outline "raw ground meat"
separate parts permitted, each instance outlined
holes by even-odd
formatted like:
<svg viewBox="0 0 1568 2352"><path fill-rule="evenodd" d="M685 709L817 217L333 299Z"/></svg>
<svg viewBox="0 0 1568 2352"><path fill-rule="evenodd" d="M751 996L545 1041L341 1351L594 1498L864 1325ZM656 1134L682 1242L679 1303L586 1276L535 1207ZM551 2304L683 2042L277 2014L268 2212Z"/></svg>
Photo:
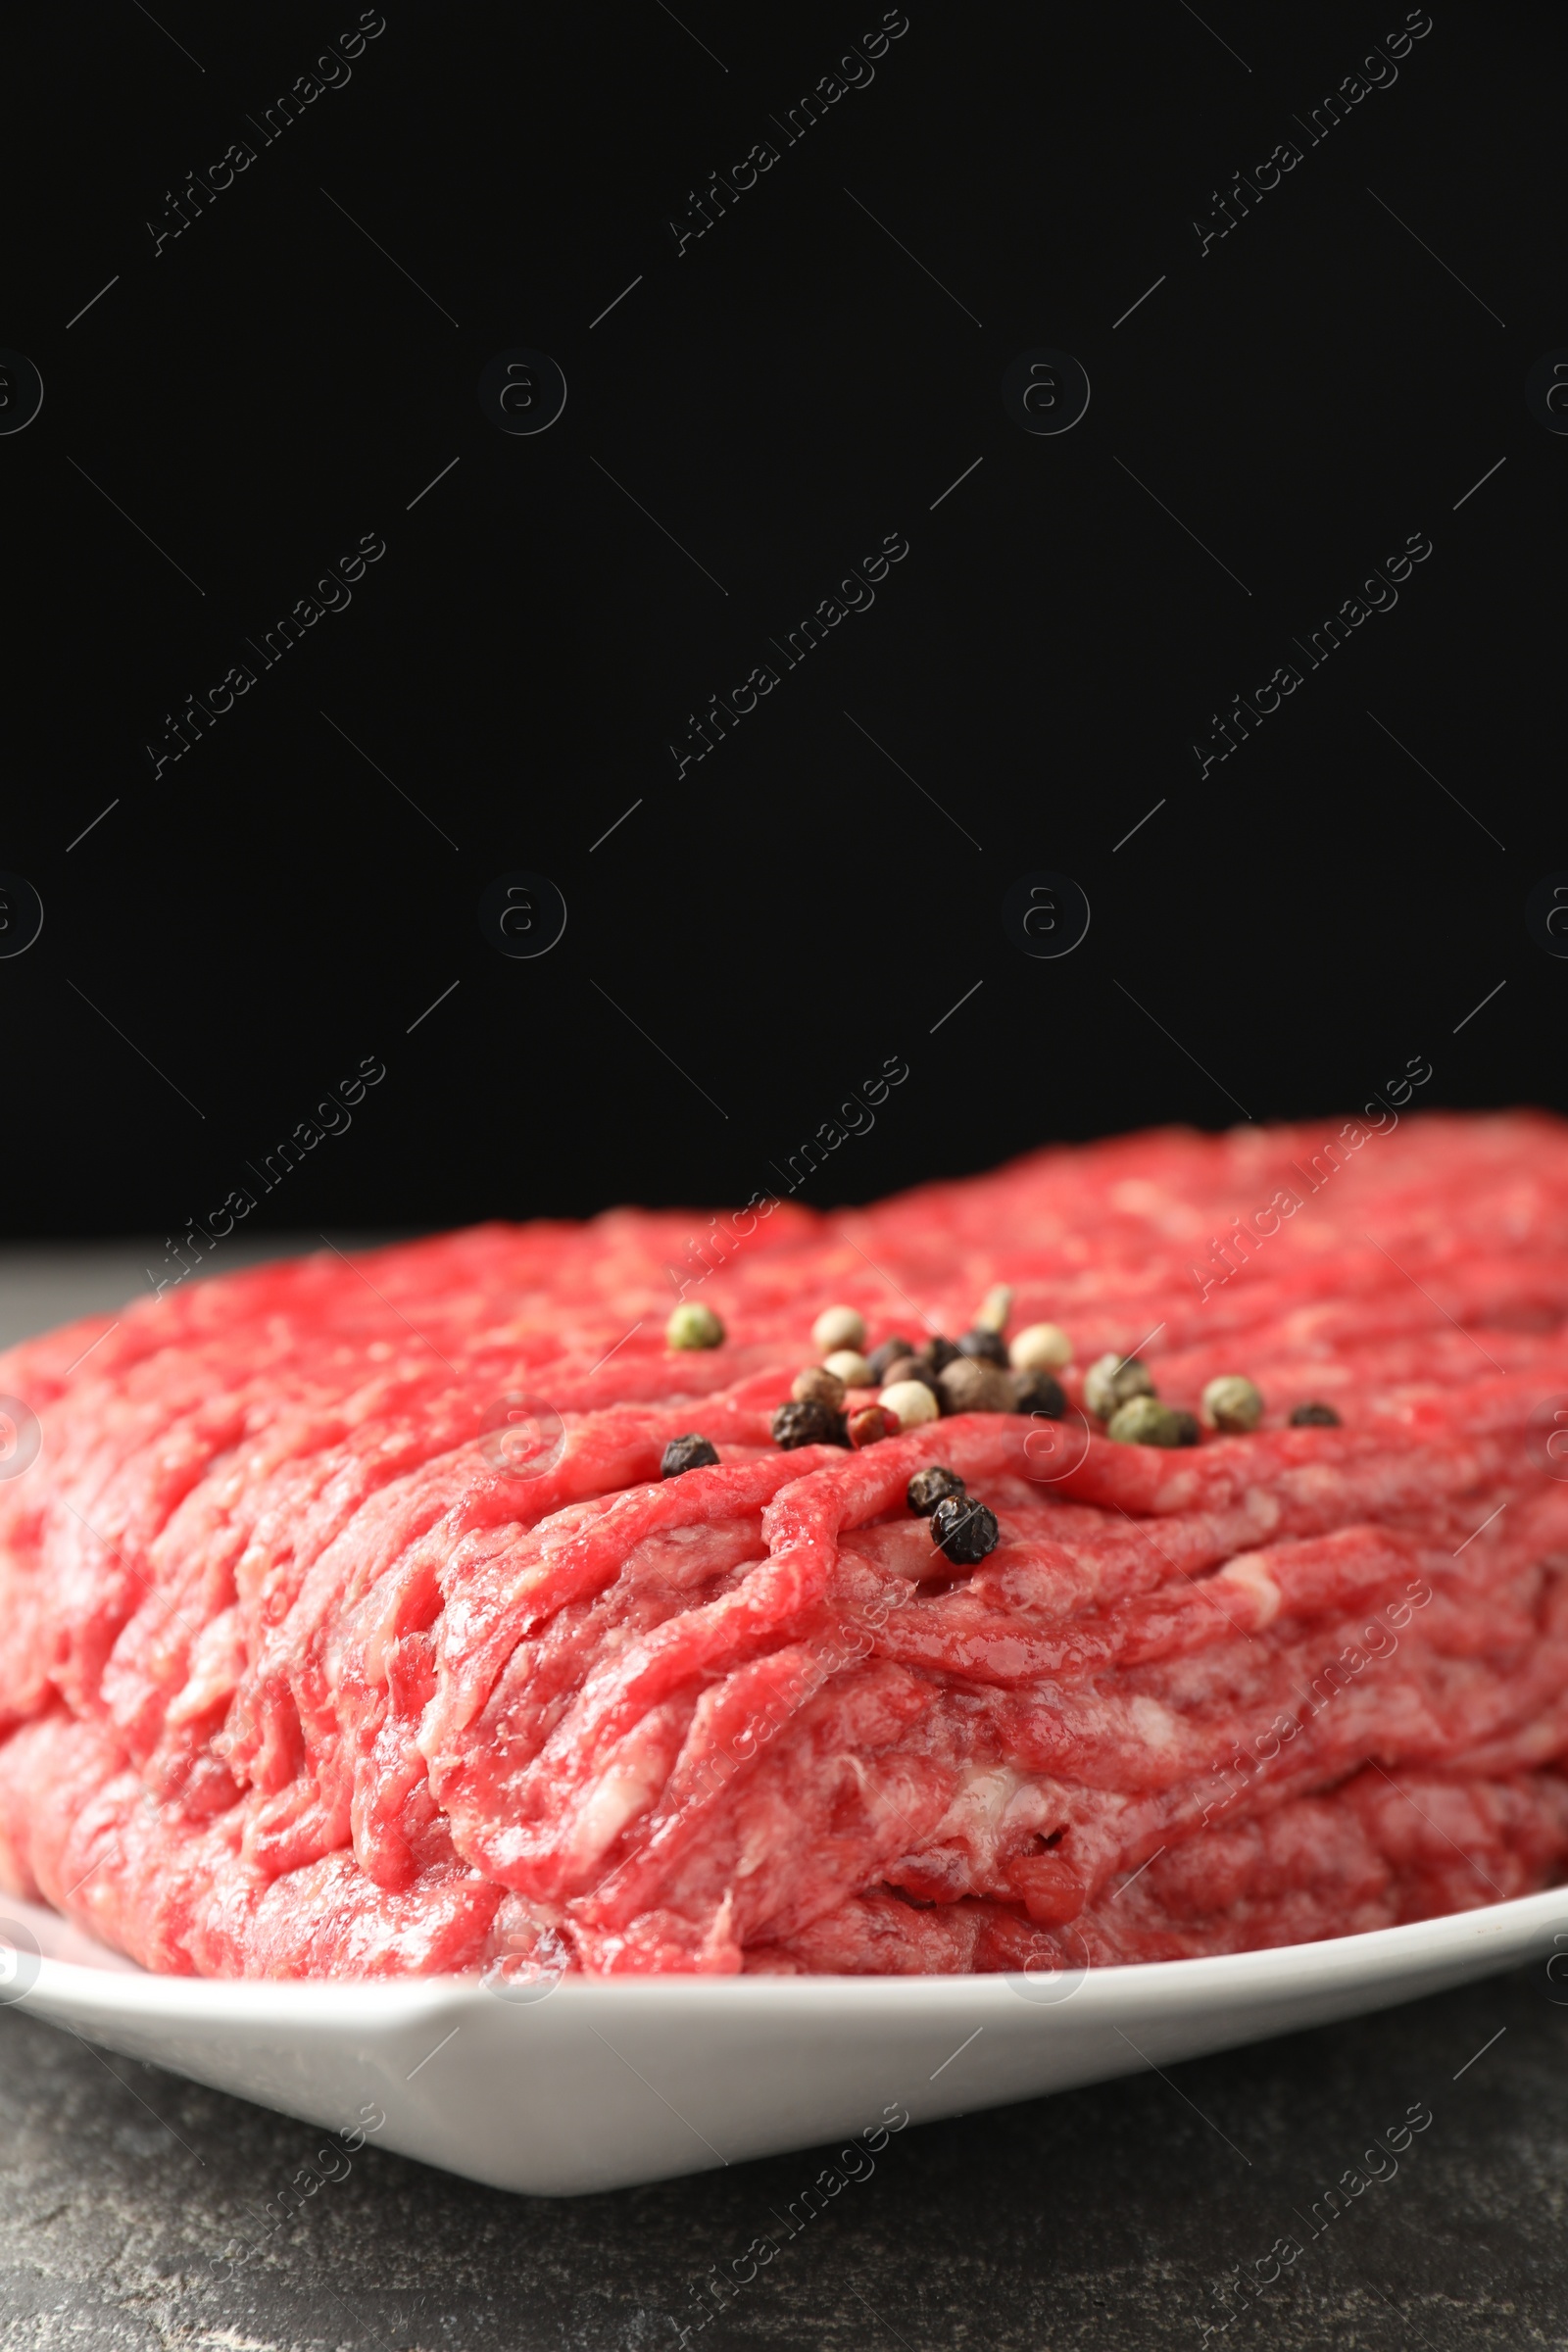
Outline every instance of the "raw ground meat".
<svg viewBox="0 0 1568 2352"><path fill-rule="evenodd" d="M292 1977L475 1972L935 1972L1154 1959L1307 1940L1484 1904L1554 1882L1568 1861L1568 1127L1544 1115L1426 1116L1362 1128L1165 1132L1038 1154L995 1175L823 1217L784 1202L718 1223L619 1210L586 1225L489 1226L349 1260L334 1251L177 1289L0 1356L0 1388L39 1416L40 1457L0 1489L0 1876L158 1971ZM1050 1319L1071 1334L1067 1419L965 1413L868 1446L778 1449L768 1430L826 1304L859 1307L869 1340L965 1330L993 1282L1014 1286L1013 1328ZM1078 1410L1084 1367L1109 1349L1142 1354L1167 1401L1193 1410L1215 1374L1249 1374L1268 1404L1258 1430L1175 1450L1111 1443ZM1001 1543L976 1568L954 1567L904 1500L913 1469L954 1467L1000 1522ZM673 1264L728 1333L710 1352L665 1349ZM664 1443L697 1430L719 1462L661 1481ZM1290 1426L1294 1405L1330 1401L1343 1426Z"/></svg>

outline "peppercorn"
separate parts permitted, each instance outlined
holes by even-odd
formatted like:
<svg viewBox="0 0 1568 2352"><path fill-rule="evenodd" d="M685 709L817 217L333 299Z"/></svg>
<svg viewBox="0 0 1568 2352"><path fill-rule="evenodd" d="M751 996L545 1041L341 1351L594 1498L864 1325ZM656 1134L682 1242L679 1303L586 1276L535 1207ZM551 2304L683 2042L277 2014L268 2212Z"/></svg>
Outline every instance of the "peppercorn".
<svg viewBox="0 0 1568 2352"><path fill-rule="evenodd" d="M919 1358L930 1370L932 1374L939 1374L957 1357L959 1350L952 1341L941 1335L932 1335L922 1346L918 1351Z"/></svg>
<svg viewBox="0 0 1568 2352"><path fill-rule="evenodd" d="M844 1405L845 1384L825 1366L808 1366L797 1375L792 1385L791 1395L794 1401L803 1402L814 1399L824 1403L831 1411L837 1411Z"/></svg>
<svg viewBox="0 0 1568 2352"><path fill-rule="evenodd" d="M817 1396L784 1403L773 1414L770 1431L777 1446L787 1450L817 1444L848 1446L848 1433L843 1416Z"/></svg>
<svg viewBox="0 0 1568 2352"><path fill-rule="evenodd" d="M899 1433L900 1424L896 1416L878 1402L861 1407L848 1419L848 1434L852 1446L858 1449Z"/></svg>
<svg viewBox="0 0 1568 2352"><path fill-rule="evenodd" d="M698 1433L689 1433L671 1440L663 1449L661 1466L661 1478L667 1479L695 1468L718 1465L719 1457L715 1448L707 1438Z"/></svg>
<svg viewBox="0 0 1568 2352"><path fill-rule="evenodd" d="M936 1395L924 1381L909 1379L891 1383L881 1391L878 1400L881 1406L896 1416L901 1429L909 1429L938 1418L941 1408Z"/></svg>
<svg viewBox="0 0 1568 2352"><path fill-rule="evenodd" d="M1017 1335L1010 1344L1009 1358L1014 1369L1056 1371L1069 1362L1072 1356L1072 1344L1065 1332L1052 1323L1040 1323L1028 1327Z"/></svg>
<svg viewBox="0 0 1568 2352"><path fill-rule="evenodd" d="M879 1384L886 1382L890 1365L906 1357L914 1352L909 1343L900 1335L892 1335L870 1353L868 1360L874 1381Z"/></svg>
<svg viewBox="0 0 1568 2352"><path fill-rule="evenodd" d="M825 1309L814 1321L811 1332L812 1343L824 1356L835 1349L851 1348L858 1349L863 1345L865 1330L863 1319L858 1311L851 1307L837 1306Z"/></svg>
<svg viewBox="0 0 1568 2352"><path fill-rule="evenodd" d="M1108 1421L1119 1406L1139 1396L1154 1396L1154 1385L1143 1361L1134 1357L1122 1357L1112 1352L1102 1356L1090 1367L1085 1376L1083 1393L1086 1408L1100 1419Z"/></svg>
<svg viewBox="0 0 1568 2352"><path fill-rule="evenodd" d="M947 1496L937 1504L930 1521L933 1541L949 1560L958 1565L973 1565L986 1556L997 1546L1000 1531L997 1519L989 1509L966 1494Z"/></svg>
<svg viewBox="0 0 1568 2352"><path fill-rule="evenodd" d="M1064 1417L1067 1407L1064 1394L1059 1384L1050 1372L1037 1369L1013 1370L1008 1377L1013 1396L1015 1411L1058 1420Z"/></svg>
<svg viewBox="0 0 1568 2352"><path fill-rule="evenodd" d="M1289 1417L1291 1426L1311 1426L1318 1427L1341 1426L1341 1416L1333 1406L1319 1401L1302 1402L1293 1409Z"/></svg>
<svg viewBox="0 0 1568 2352"><path fill-rule="evenodd" d="M831 1352L824 1360L823 1368L837 1377L846 1389L870 1388L876 1384L868 1360L857 1349L845 1348Z"/></svg>
<svg viewBox="0 0 1568 2352"><path fill-rule="evenodd" d="M1105 1435L1114 1442L1172 1447L1196 1444L1199 1438L1198 1423L1193 1415L1162 1402L1146 1393L1133 1397L1120 1404L1110 1418Z"/></svg>
<svg viewBox="0 0 1568 2352"><path fill-rule="evenodd" d="M965 1483L956 1472L946 1466L934 1464L913 1473L906 1487L906 1500L909 1510L917 1515L930 1517L942 1500L951 1495L962 1495L966 1492Z"/></svg>
<svg viewBox="0 0 1568 2352"><path fill-rule="evenodd" d="M969 1358L986 1361L1002 1368L1007 1368L1008 1353L1004 1343L999 1333L984 1327L978 1326L963 1333L956 1344L957 1353Z"/></svg>
<svg viewBox="0 0 1568 2352"><path fill-rule="evenodd" d="M1012 1412L1015 1402L1009 1376L991 1362L960 1355L938 1376L937 1387L944 1410L950 1413L976 1412Z"/></svg>
<svg viewBox="0 0 1568 2352"><path fill-rule="evenodd" d="M1013 1298L1012 1288L1004 1284L997 1284L989 1290L974 1319L974 1328L989 1331L999 1336L1004 1332Z"/></svg>
<svg viewBox="0 0 1568 2352"><path fill-rule="evenodd" d="M934 1395L938 1394L936 1374L922 1357L912 1354L891 1362L882 1377L885 1385L889 1386L910 1381L918 1381L927 1387Z"/></svg>
<svg viewBox="0 0 1568 2352"><path fill-rule="evenodd" d="M724 1326L712 1309L699 1302L688 1301L675 1306L665 1326L666 1345L673 1349L708 1349L718 1347L725 1338Z"/></svg>
<svg viewBox="0 0 1568 2352"><path fill-rule="evenodd" d="M1226 1434L1245 1434L1256 1429L1263 1412L1263 1398L1256 1385L1243 1375L1218 1376L1206 1383L1201 1396L1202 1414L1212 1427Z"/></svg>

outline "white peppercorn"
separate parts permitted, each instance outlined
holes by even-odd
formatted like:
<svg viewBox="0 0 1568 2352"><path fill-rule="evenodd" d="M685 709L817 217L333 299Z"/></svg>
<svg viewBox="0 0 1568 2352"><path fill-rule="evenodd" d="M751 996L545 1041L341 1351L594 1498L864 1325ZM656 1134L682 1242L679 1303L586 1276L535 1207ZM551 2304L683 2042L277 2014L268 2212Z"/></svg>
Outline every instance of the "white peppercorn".
<svg viewBox="0 0 1568 2352"><path fill-rule="evenodd" d="M862 1348L866 1336L863 1318L856 1309L845 1306L834 1306L823 1310L814 1321L811 1331L811 1342L823 1355L837 1349Z"/></svg>
<svg viewBox="0 0 1568 2352"><path fill-rule="evenodd" d="M1013 1368L1022 1371L1057 1371L1072 1358L1072 1344L1064 1331L1054 1324L1039 1322L1018 1333L1010 1344L1009 1354Z"/></svg>
<svg viewBox="0 0 1568 2352"><path fill-rule="evenodd" d="M937 1396L924 1383L912 1379L894 1383L882 1390L878 1400L883 1407L895 1415L902 1430L915 1427L939 1417L940 1409Z"/></svg>

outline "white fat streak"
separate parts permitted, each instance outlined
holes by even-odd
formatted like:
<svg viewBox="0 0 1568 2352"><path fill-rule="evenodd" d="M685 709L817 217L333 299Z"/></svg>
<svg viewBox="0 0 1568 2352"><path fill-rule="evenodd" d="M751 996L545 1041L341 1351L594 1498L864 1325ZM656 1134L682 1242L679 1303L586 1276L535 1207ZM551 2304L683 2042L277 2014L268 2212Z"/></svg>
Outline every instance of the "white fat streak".
<svg viewBox="0 0 1568 2352"><path fill-rule="evenodd" d="M1249 1488L1244 1497L1244 1507L1251 1523L1263 1534L1272 1532L1282 1516L1282 1505L1277 1497L1262 1488Z"/></svg>
<svg viewBox="0 0 1568 2352"><path fill-rule="evenodd" d="M987 1857L996 1851L1005 1814L1026 1776L1009 1768L972 1765L963 1770L946 1813L921 1841L921 1849L960 1841L976 1854Z"/></svg>
<svg viewBox="0 0 1568 2352"><path fill-rule="evenodd" d="M1182 1739L1183 1727L1178 1717L1162 1703L1146 1694L1136 1694L1128 1703L1128 1718L1148 1746L1160 1748L1174 1746Z"/></svg>
<svg viewBox="0 0 1568 2352"><path fill-rule="evenodd" d="M594 1864L608 1850L626 1825L654 1801L668 1775L663 1757L650 1757L642 1770L625 1760L612 1767L598 1781L573 1826L570 1858L579 1869Z"/></svg>
<svg viewBox="0 0 1568 2352"><path fill-rule="evenodd" d="M1255 1598L1258 1610L1257 1629L1265 1628L1278 1615L1282 1602L1282 1595L1261 1554L1253 1551L1237 1555L1218 1572L1218 1578L1250 1592Z"/></svg>
<svg viewBox="0 0 1568 2352"><path fill-rule="evenodd" d="M230 1696L243 1677L247 1659L239 1608L232 1605L204 1627L192 1644L186 1685L167 1709L166 1722L171 1728L199 1718Z"/></svg>

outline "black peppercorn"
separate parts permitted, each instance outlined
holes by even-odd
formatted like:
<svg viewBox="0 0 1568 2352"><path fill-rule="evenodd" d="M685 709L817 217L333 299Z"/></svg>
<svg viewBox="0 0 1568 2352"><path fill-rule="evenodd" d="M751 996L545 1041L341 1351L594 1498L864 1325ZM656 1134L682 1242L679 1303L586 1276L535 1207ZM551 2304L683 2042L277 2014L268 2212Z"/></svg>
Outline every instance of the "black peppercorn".
<svg viewBox="0 0 1568 2352"><path fill-rule="evenodd" d="M1006 1345L999 1333L985 1328L977 1327L962 1333L956 1345L957 1352L968 1357L986 1361L1005 1369L1009 1362Z"/></svg>
<svg viewBox="0 0 1568 2352"><path fill-rule="evenodd" d="M937 1377L927 1362L921 1356L910 1355L893 1360L883 1378L883 1387L890 1387L905 1381L914 1380L922 1384L934 1394L940 1396Z"/></svg>
<svg viewBox="0 0 1568 2352"><path fill-rule="evenodd" d="M679 1475L693 1468L718 1465L719 1457L712 1444L699 1433L689 1433L671 1440L663 1449L660 1475L665 1479Z"/></svg>
<svg viewBox="0 0 1568 2352"><path fill-rule="evenodd" d="M931 1465L912 1474L906 1489L906 1502L910 1511L921 1516L930 1516L941 1501L951 1496L962 1497L966 1491L963 1480L947 1466Z"/></svg>
<svg viewBox="0 0 1568 2352"><path fill-rule="evenodd" d="M939 1374L958 1356L959 1348L942 1335L934 1335L926 1341L918 1351L921 1360L927 1364L933 1374Z"/></svg>
<svg viewBox="0 0 1568 2352"><path fill-rule="evenodd" d="M1010 1376L1016 1411L1057 1420L1063 1418L1067 1409L1065 1396L1059 1384L1048 1371L1014 1371Z"/></svg>
<svg viewBox="0 0 1568 2352"><path fill-rule="evenodd" d="M1014 1401L1010 1376L995 1365L984 1360L958 1355L938 1377L939 1396L944 1413L992 1412L1011 1412Z"/></svg>
<svg viewBox="0 0 1568 2352"><path fill-rule="evenodd" d="M868 1362L876 1386L887 1386L888 1367L893 1363L908 1356L912 1351L910 1344L900 1335L893 1335L885 1341L869 1355Z"/></svg>
<svg viewBox="0 0 1568 2352"><path fill-rule="evenodd" d="M966 1494L946 1496L937 1506L931 1518L932 1539L949 1560L958 1565L974 1565L996 1547L1000 1533L997 1519L990 1510Z"/></svg>
<svg viewBox="0 0 1568 2352"><path fill-rule="evenodd" d="M1178 1432L1176 1442L1179 1446L1196 1446L1200 1443L1201 1435L1199 1419L1193 1413L1183 1408L1171 1408Z"/></svg>
<svg viewBox="0 0 1568 2352"><path fill-rule="evenodd" d="M845 1416L818 1398L789 1401L779 1407L772 1418L771 1433L778 1446L787 1451L817 1443L847 1446L849 1442Z"/></svg>
<svg viewBox="0 0 1568 2352"><path fill-rule="evenodd" d="M1335 1408L1323 1402L1311 1401L1301 1403L1293 1409L1289 1417L1291 1426L1341 1426L1341 1417Z"/></svg>

